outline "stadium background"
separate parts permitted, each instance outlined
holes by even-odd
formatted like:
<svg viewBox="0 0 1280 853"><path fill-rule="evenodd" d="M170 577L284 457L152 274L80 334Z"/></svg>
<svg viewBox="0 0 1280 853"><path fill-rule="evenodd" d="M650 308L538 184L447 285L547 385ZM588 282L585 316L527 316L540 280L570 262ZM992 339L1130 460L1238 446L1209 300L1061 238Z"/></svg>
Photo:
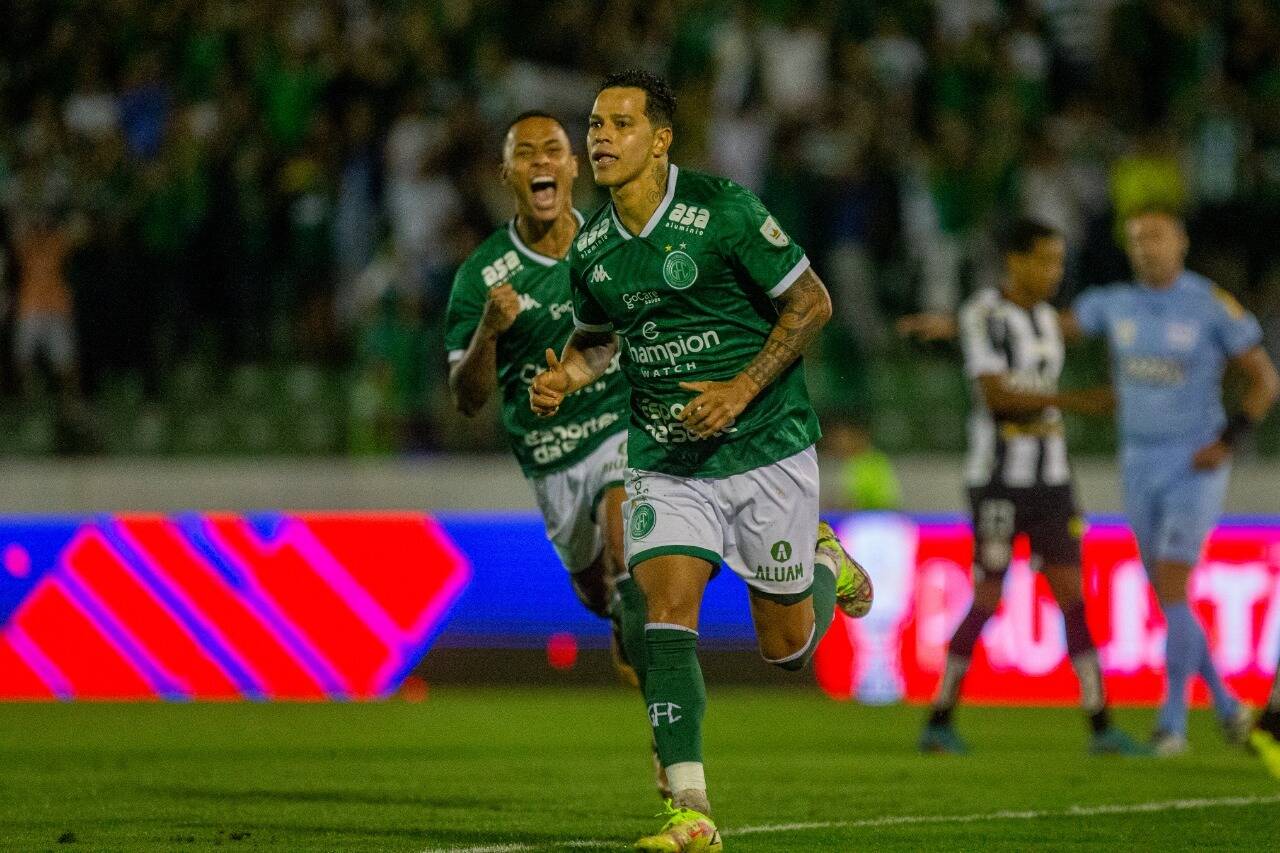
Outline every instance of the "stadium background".
<svg viewBox="0 0 1280 853"><path fill-rule="evenodd" d="M868 703L929 695L943 642L968 601L960 458L967 394L953 347L907 343L893 332L901 314L948 307L999 275L992 235L1015 214L1032 213L1064 230L1071 251L1062 299L1126 273L1115 225L1125 211L1152 202L1183 207L1193 235L1193 267L1212 276L1260 317L1274 358L1280 330L1280 7L1272 0L930 0L789 2L376 0L0 0L0 697L398 698L388 702L0 702L0 848L193 849L468 851L613 848L652 828L648 757L635 694L614 683L603 626L575 603L490 409L469 422L453 412L443 386L442 306L454 267L509 210L495 170L505 120L529 106L558 112L576 144L598 79L632 63L668 74L679 91L676 162L725 174L756 190L807 250L833 292L837 316L809 360L810 386L824 418L823 504L852 546L878 548L876 619L835 624L816 667L826 692L869 701L830 703L807 677L784 681L753 652L741 583L712 583L702 655L712 693L717 814L735 851L878 849L1264 849L1274 841L1276 790L1253 758L1219 743L1209 712L1192 713L1193 755L1155 765L1087 758L1075 708L987 708L985 702L1074 703L1056 612L1016 562L1005 607L983 635L962 719L976 755L937 763L914 753L920 708ZM1191 589L1224 673L1256 702L1280 651L1280 418L1273 416L1238 454L1225 523ZM1141 735L1158 688L1163 629L1122 525L1111 425L1071 419L1069 436L1083 503L1094 515L1084 575L1120 724ZM75 364L24 365L14 351L37 310L47 339L74 330ZM1101 350L1073 350L1065 382L1080 386L1105 375ZM583 210L602 202L585 173L576 190ZM761 737L762 727L804 719L789 738Z"/></svg>
<svg viewBox="0 0 1280 853"><path fill-rule="evenodd" d="M836 317L808 362L811 390L824 419L824 506L928 513L946 531L960 508L966 388L953 347L909 344L894 332L894 319L913 310L946 311L1000 274L993 236L1016 214L1034 215L1063 230L1070 249L1063 302L1087 286L1126 276L1115 223L1128 211L1153 203L1186 210L1193 241L1191 265L1213 277L1261 317L1272 353L1280 337L1280 123L1280 10L1270 3L1129 2L687 3L296 2L265 4L201 0L168 4L7 2L0 71L0 264L5 310L0 336L0 507L110 532L113 512L419 510L442 514L446 531L482 525L464 549L475 573L455 630L436 623L409 646L443 631L431 678L472 678L493 668L551 678L542 645L559 626L586 647L579 681L604 672L603 629L578 612L530 517L531 496L505 451L494 405L470 422L454 412L444 385L443 310L454 268L511 209L496 173L501 130L512 114L537 106L560 114L577 142L597 78L625 59L667 73L680 96L676 161L729 176L755 190L814 259L832 291ZM1109 423L1068 420L1084 505L1096 514L1120 511ZM1280 419L1271 418L1241 455L1227 508L1260 517L1276 511ZM1271 614L1280 560L1268 527L1260 535L1244 677L1261 679L1279 642ZM41 311L74 331L76 367L17 359L24 322ZM504 539L548 607L531 621L491 579L511 567L479 543ZM0 531L15 548L5 594L20 604L38 587L19 518ZM1098 347L1073 351L1065 382L1082 385L1106 374ZM742 602L726 604L723 651L750 650ZM83 539L71 539L52 576L83 559ZM583 210L604 201L584 174L576 189ZM461 510L523 510L500 524ZM498 646L482 668L455 651ZM475 621L484 610L507 629L483 631ZM111 640L111 614L89 620ZM173 529L191 531L198 522L176 515Z"/></svg>

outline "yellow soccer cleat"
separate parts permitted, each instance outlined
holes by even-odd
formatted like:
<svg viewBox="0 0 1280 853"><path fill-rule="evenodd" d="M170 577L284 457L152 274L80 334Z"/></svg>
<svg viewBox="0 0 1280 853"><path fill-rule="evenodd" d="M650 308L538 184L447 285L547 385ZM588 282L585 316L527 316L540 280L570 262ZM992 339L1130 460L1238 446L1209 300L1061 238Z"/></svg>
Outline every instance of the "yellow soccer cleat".
<svg viewBox="0 0 1280 853"><path fill-rule="evenodd" d="M1261 758L1269 772L1276 778L1280 780L1280 741L1270 732L1264 729L1256 728L1250 734L1249 742L1254 749Z"/></svg>
<svg viewBox="0 0 1280 853"><path fill-rule="evenodd" d="M675 808L668 799L663 812L657 817L666 817L667 821L658 833L638 839L633 846L635 850L651 853L722 853L723 845L720 835L714 823L706 815L688 808Z"/></svg>
<svg viewBox="0 0 1280 853"><path fill-rule="evenodd" d="M836 589L837 606L851 618L861 618L870 611L874 596L871 578L862 566L847 553L832 527L826 521L820 521L818 527L817 552L826 556L837 570Z"/></svg>

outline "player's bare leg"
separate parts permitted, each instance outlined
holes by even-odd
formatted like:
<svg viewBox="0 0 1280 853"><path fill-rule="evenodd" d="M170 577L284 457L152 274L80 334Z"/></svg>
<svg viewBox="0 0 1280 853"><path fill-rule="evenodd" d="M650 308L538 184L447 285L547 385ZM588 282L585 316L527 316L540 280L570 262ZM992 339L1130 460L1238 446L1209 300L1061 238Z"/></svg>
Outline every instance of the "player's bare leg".
<svg viewBox="0 0 1280 853"><path fill-rule="evenodd" d="M985 572L975 567L977 578L974 585L974 594L970 609L956 630L950 642L943 675L919 746L925 753L965 753L968 749L952 727L952 718L976 643L984 626L998 606L1002 592L1004 573Z"/></svg>
<svg viewBox="0 0 1280 853"><path fill-rule="evenodd" d="M1198 671L1210 691L1227 740L1238 744L1248 738L1249 713L1225 687L1212 661L1203 630L1187 602L1187 593L1192 566L1185 563L1163 560L1157 563L1153 584L1167 623L1166 665L1167 673L1167 690L1165 699L1160 708L1153 745L1158 755L1171 755L1186 751L1187 686L1191 677Z"/></svg>
<svg viewBox="0 0 1280 853"><path fill-rule="evenodd" d="M1068 654L1081 687L1081 706L1088 718L1092 731L1090 751L1096 754L1140 755L1147 753L1125 733L1112 725L1097 650L1087 623L1082 593L1082 579L1080 567L1076 565L1051 565L1045 567L1043 574L1063 614L1067 641Z"/></svg>
<svg viewBox="0 0 1280 853"><path fill-rule="evenodd" d="M874 598L870 578L862 567L845 552L833 530L824 521L819 526L813 573L813 582L808 592L798 597L769 596L749 587L750 605L760 653L767 662L788 670L801 670L812 658L818 645L833 621L835 610L839 608L852 618L859 618L869 611Z"/></svg>

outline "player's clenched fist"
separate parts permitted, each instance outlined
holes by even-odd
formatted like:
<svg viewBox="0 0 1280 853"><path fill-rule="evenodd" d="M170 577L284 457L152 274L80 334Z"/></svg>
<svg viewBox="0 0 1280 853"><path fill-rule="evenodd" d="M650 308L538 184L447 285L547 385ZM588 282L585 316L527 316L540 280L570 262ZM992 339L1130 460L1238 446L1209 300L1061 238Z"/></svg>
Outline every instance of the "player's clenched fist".
<svg viewBox="0 0 1280 853"><path fill-rule="evenodd" d="M535 376L530 387L530 399L531 407L535 414L544 417L554 415L562 402L569 387L569 376L553 350L548 347L546 354L548 368Z"/></svg>
<svg viewBox="0 0 1280 853"><path fill-rule="evenodd" d="M520 311L519 296L511 284L504 282L489 289L481 323L486 328L495 334L501 334L513 325Z"/></svg>

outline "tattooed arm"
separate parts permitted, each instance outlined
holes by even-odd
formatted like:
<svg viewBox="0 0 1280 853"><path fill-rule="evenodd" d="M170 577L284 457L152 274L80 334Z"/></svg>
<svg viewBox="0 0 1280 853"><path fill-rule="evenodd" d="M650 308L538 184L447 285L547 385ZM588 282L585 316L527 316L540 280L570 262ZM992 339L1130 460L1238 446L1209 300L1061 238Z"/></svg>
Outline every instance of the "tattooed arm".
<svg viewBox="0 0 1280 853"><path fill-rule="evenodd" d="M698 393L686 406L680 417L689 431L702 437L709 437L728 427L755 397L788 367L797 360L831 317L832 307L826 288L812 269L806 269L776 301L779 312L778 320L760 352L737 377L726 382L684 382L680 387Z"/></svg>

